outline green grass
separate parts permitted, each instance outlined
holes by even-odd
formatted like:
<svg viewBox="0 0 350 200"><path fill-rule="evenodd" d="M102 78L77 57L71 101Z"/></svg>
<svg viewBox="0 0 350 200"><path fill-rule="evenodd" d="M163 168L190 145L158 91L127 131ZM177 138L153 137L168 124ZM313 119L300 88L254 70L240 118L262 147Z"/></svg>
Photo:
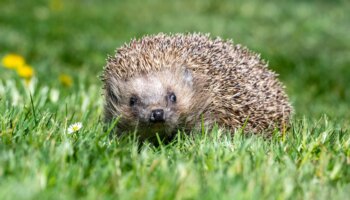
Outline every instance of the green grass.
<svg viewBox="0 0 350 200"><path fill-rule="evenodd" d="M223 1L206 0L162 2L153 0L109 1L88 0L84 1L52 0L1 0L0 5L0 57L12 52L22 55L35 70L35 83L30 90L14 72L0 66L0 199L234 199L349 199L350 183L350 68L350 14L350 3L346 1L280 1L276 0L262 1L255 0ZM101 83L98 78L104 65L107 54L113 54L115 48L134 37L161 32L194 32L209 32L213 35L231 39L261 53L263 58L269 61L270 67L279 73L296 110L291 129L284 133L276 132L269 140L260 135L250 136L238 132L233 135L216 127L212 130L206 130L202 133L193 133L193 138L180 133L172 143L155 147L149 143L139 147L133 136L112 141L103 129ZM58 79L60 74L70 74L74 80L72 88L63 86ZM75 134L67 134L67 126L78 121L83 122L83 128Z"/></svg>

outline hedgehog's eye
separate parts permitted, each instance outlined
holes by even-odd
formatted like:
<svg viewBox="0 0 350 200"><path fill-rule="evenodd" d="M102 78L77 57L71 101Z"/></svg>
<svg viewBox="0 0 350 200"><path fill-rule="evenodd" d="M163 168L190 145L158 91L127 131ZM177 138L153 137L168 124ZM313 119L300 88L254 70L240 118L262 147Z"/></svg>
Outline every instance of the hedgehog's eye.
<svg viewBox="0 0 350 200"><path fill-rule="evenodd" d="M130 106L135 106L138 100L137 98L133 96L134 97L131 97L129 102Z"/></svg>
<svg viewBox="0 0 350 200"><path fill-rule="evenodd" d="M169 94L169 100L172 102L176 102L176 96L173 92Z"/></svg>

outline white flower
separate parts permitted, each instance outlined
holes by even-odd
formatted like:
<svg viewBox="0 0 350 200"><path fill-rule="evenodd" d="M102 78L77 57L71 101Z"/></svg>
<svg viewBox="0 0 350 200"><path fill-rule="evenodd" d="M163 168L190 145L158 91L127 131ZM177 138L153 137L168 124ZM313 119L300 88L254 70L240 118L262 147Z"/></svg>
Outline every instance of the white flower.
<svg viewBox="0 0 350 200"><path fill-rule="evenodd" d="M56 89L52 88L50 92L50 97L49 95L51 102L56 103L58 101L59 97L59 91Z"/></svg>
<svg viewBox="0 0 350 200"><path fill-rule="evenodd" d="M68 134L71 134L78 131L82 128L82 123L80 122L76 122L78 123L71 124L68 129Z"/></svg>

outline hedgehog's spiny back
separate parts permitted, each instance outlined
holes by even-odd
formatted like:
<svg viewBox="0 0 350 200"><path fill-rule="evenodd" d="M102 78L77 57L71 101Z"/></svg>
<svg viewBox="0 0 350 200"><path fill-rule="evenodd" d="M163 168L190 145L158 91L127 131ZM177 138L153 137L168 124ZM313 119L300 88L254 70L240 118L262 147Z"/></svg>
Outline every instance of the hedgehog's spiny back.
<svg viewBox="0 0 350 200"><path fill-rule="evenodd" d="M218 64L219 58L230 52L234 52L232 44L230 41L224 41L220 39L210 40L209 35L195 34L186 34L188 35L179 34L171 35L160 34L153 36L146 36L138 40L134 40L118 49L114 57L109 57L105 72L113 71L113 74L121 78L129 77L134 75L163 69L165 67L170 67L175 65L188 64L193 64L200 65L204 63Z"/></svg>

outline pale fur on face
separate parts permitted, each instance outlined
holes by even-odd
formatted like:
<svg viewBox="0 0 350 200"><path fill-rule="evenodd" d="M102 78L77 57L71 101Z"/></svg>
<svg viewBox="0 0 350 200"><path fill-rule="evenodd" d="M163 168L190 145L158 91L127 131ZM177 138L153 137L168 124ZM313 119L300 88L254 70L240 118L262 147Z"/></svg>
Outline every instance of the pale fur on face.
<svg viewBox="0 0 350 200"><path fill-rule="evenodd" d="M105 111L108 118L115 118L120 116L121 120L118 126L119 132L137 130L138 134L141 138L146 138L154 136L157 133L161 135L171 135L182 122L183 124L186 116L187 116L194 98L193 79L192 75L188 70L182 69L168 69L165 70L137 76L130 78L126 80L122 80L112 77L107 85L106 92L106 104ZM151 112L156 109L164 109L164 114L165 122L154 124L149 122ZM176 95L176 102L170 101L169 96L172 93ZM130 102L131 97L137 99L136 103L132 106Z"/></svg>

